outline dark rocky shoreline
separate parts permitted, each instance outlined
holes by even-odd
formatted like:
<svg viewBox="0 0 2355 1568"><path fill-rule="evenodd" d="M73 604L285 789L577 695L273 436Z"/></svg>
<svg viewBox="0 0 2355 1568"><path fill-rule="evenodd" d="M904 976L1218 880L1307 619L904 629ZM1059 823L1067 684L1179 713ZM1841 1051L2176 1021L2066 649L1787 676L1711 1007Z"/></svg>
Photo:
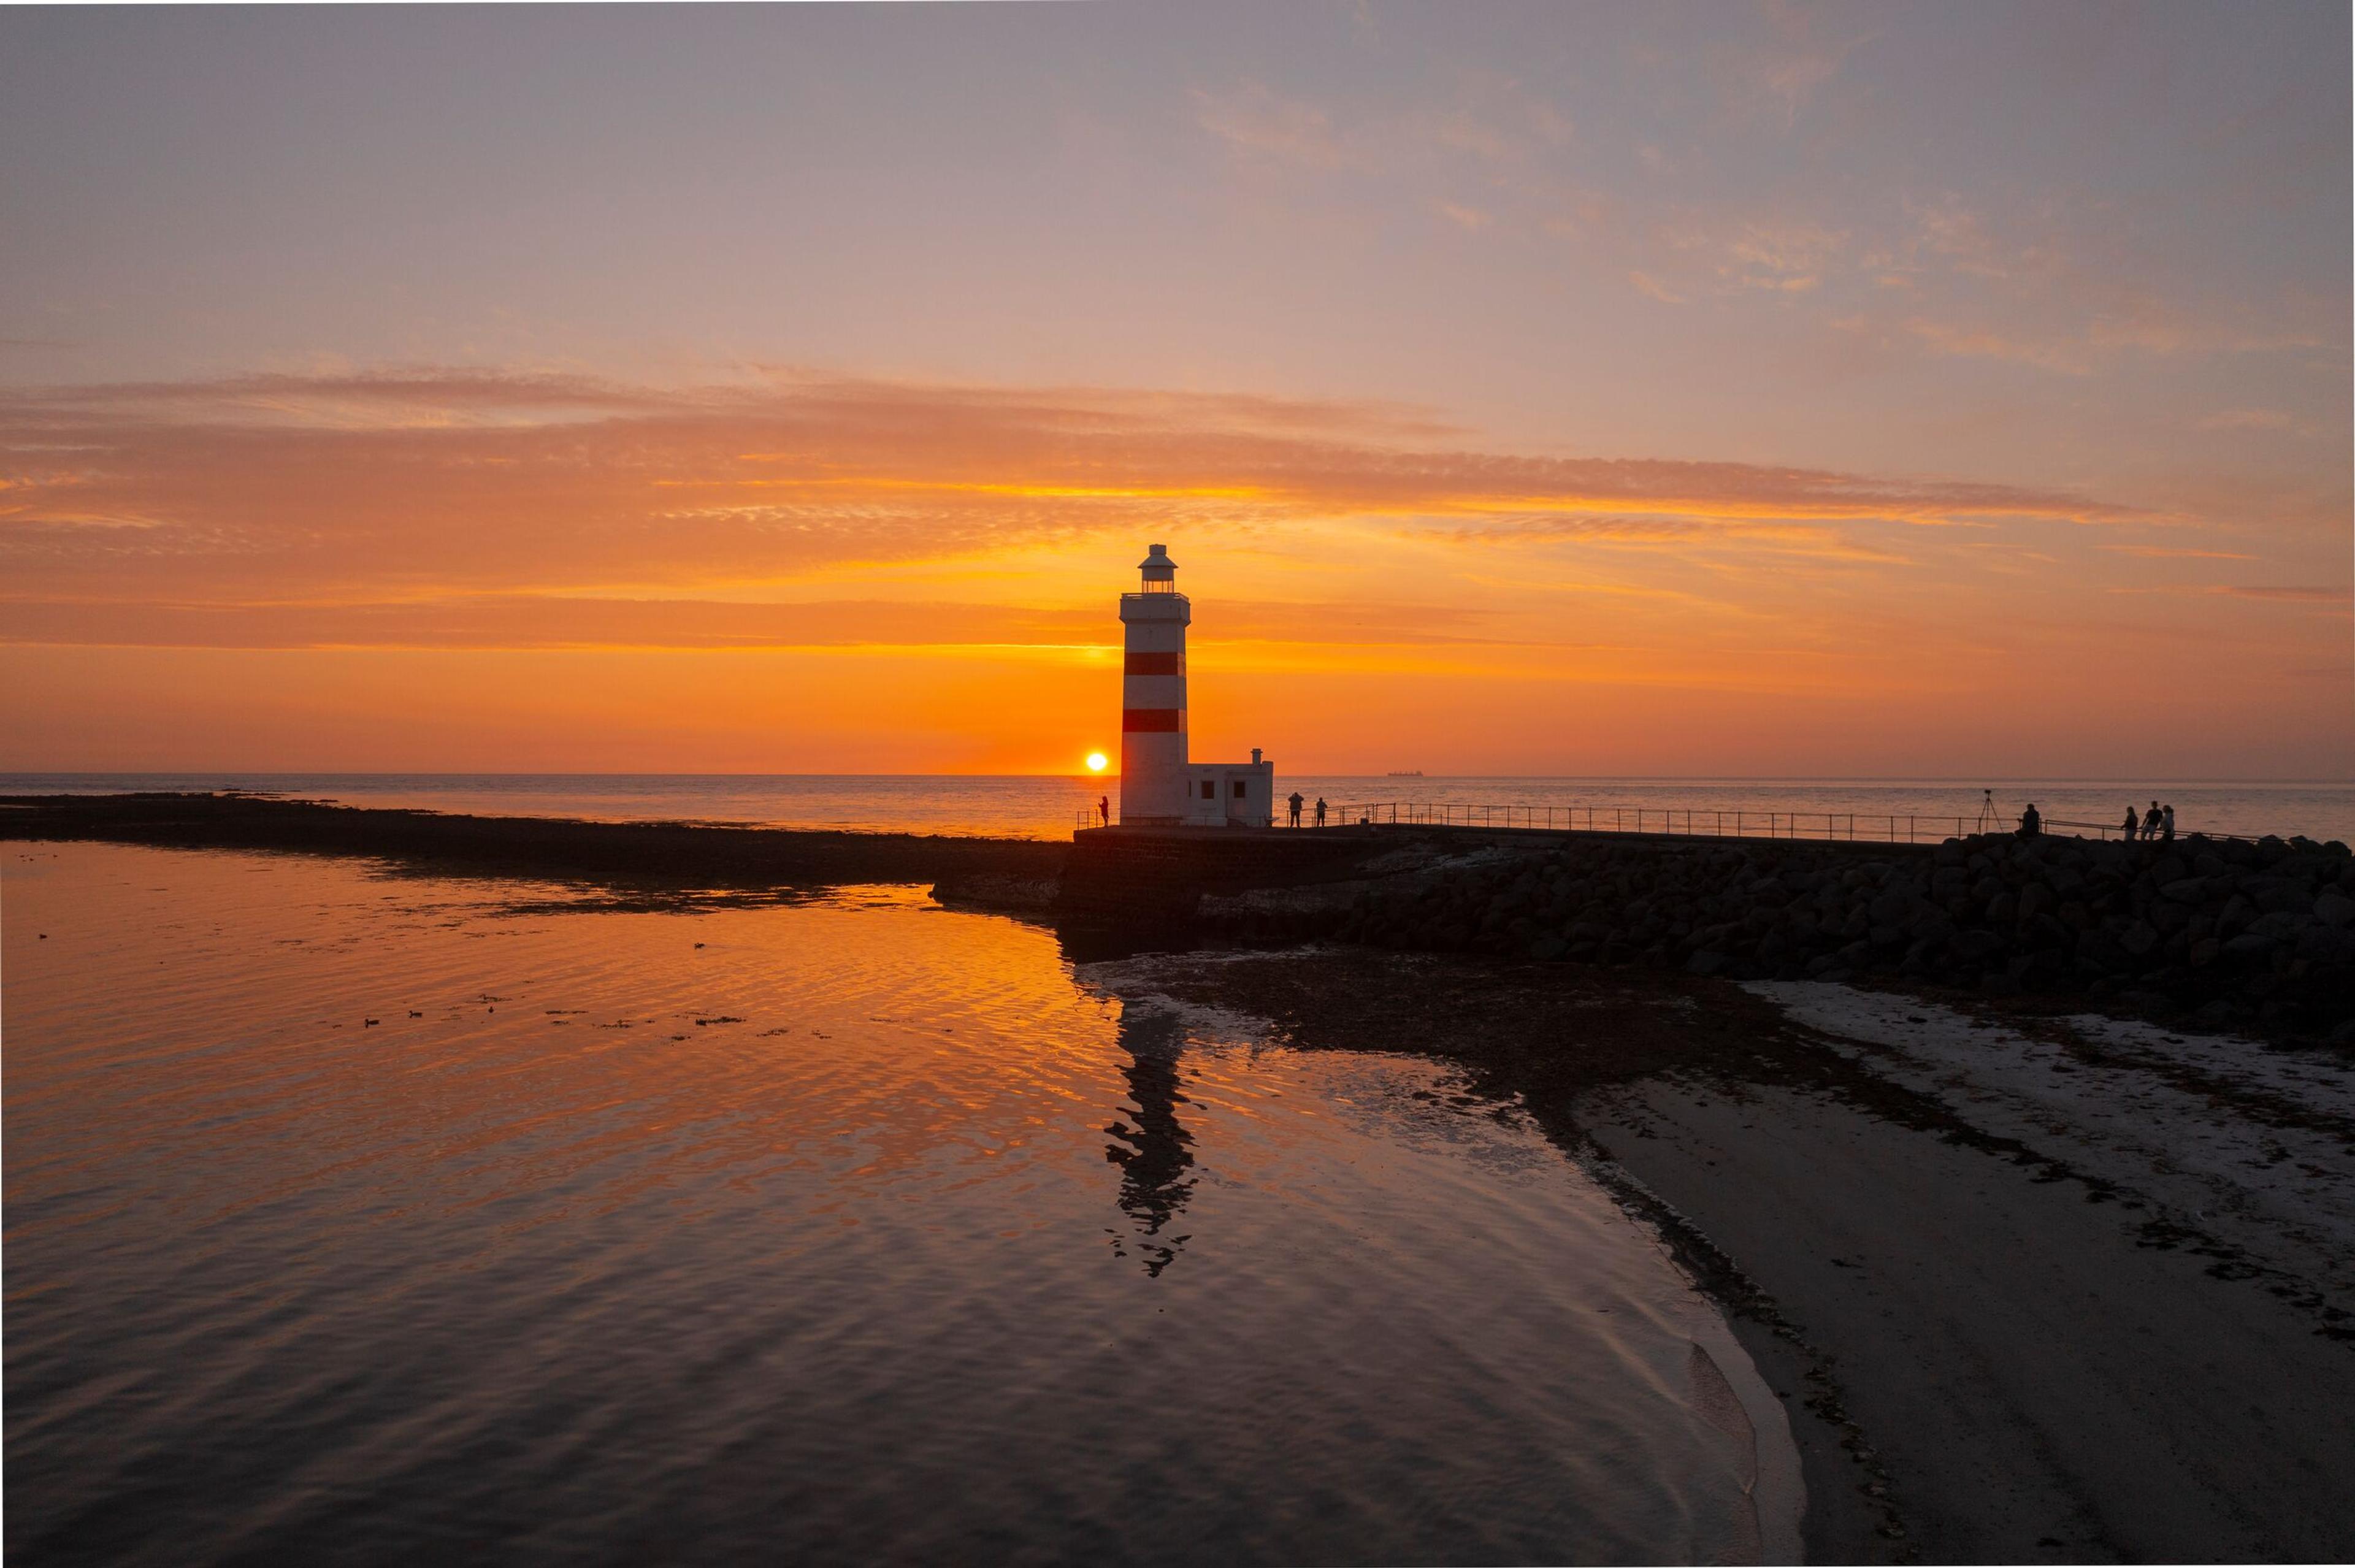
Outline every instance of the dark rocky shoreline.
<svg viewBox="0 0 2355 1568"><path fill-rule="evenodd" d="M970 876L1034 885L1059 878L1070 846L1052 842L930 835L783 829L700 823L608 823L554 818L483 816L353 806L228 793L0 796L0 838L25 840L102 840L164 848L251 849L366 856L436 872L674 887L735 888L807 887L861 882L931 882Z"/></svg>
<svg viewBox="0 0 2355 1568"><path fill-rule="evenodd" d="M2187 838L2164 845L1987 836L1926 847L1756 842L1583 839L1480 851L1421 871L1337 887L1207 900L1205 920L1229 940L1261 946L1324 939L1383 948L1660 968L1740 979L1822 979L1942 987L1987 996L2073 997L2213 1027L2263 1026L2268 1033L2355 1041L2355 858L2339 842Z"/></svg>

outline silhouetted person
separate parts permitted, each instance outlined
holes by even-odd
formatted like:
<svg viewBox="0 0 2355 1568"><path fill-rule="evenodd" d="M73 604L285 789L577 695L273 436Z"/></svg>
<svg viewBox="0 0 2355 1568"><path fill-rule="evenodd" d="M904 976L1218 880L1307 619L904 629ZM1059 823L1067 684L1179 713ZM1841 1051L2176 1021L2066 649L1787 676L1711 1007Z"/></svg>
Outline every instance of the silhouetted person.
<svg viewBox="0 0 2355 1568"><path fill-rule="evenodd" d="M1109 805L1108 795L1100 796L1097 809L1101 825L1109 827Z"/></svg>
<svg viewBox="0 0 2355 1568"><path fill-rule="evenodd" d="M2161 834L2161 842L2171 843L2176 834L2176 821L2174 809L2170 803L2162 807Z"/></svg>
<svg viewBox="0 0 2355 1568"><path fill-rule="evenodd" d="M1315 804L1315 826L1321 827L1327 825L1327 805L1324 798L1319 796Z"/></svg>
<svg viewBox="0 0 2355 1568"><path fill-rule="evenodd" d="M2020 818L2017 835L2024 839L2041 836L2042 826L2041 815L2033 803L2029 803Z"/></svg>
<svg viewBox="0 0 2355 1568"><path fill-rule="evenodd" d="M1302 795L1295 790L1288 796L1289 816L1289 826L1296 829L1301 824L1302 812L1305 802Z"/></svg>
<svg viewBox="0 0 2355 1568"><path fill-rule="evenodd" d="M2162 813L2158 802L2153 799L2142 823L2142 836L2147 841L2158 838L2163 820Z"/></svg>
<svg viewBox="0 0 2355 1568"><path fill-rule="evenodd" d="M2136 809L2129 805L2126 811L2122 830L2124 838L2131 843L2137 837L2139 820Z"/></svg>

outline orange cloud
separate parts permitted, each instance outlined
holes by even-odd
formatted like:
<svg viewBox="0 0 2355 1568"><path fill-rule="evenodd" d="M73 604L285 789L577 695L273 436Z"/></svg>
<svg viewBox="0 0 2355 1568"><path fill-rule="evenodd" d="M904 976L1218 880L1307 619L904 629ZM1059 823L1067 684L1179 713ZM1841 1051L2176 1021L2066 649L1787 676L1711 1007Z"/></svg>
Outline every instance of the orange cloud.
<svg viewBox="0 0 2355 1568"><path fill-rule="evenodd" d="M781 603L508 593L356 602L208 603L0 599L0 642L71 645L274 649L742 649L1026 647L1117 650L1119 628L1100 605L1063 608L932 601L856 600ZM1321 603L1227 598L1219 603L1207 642L1266 640L1363 647L1527 643L1497 630L1488 613L1456 605L1352 601Z"/></svg>
<svg viewBox="0 0 2355 1568"><path fill-rule="evenodd" d="M2105 543L2099 547L2105 550L2147 559L2217 560L2247 560L2256 559L2247 553L2209 549L2131 544Z"/></svg>
<svg viewBox="0 0 2355 1568"><path fill-rule="evenodd" d="M1904 323L1904 328L1935 354L1951 357L1983 357L2030 365L2048 371L2074 376L2091 375L2092 367L2082 347L2073 341L2014 336L1987 329L1916 317Z"/></svg>
<svg viewBox="0 0 2355 1568"><path fill-rule="evenodd" d="M0 560L20 596L199 598L655 587L794 574L828 566L938 559L1194 518L1267 526L1359 516L1443 528L1465 517L1559 538L1562 515L1589 512L1744 523L1873 520L1934 523L2009 517L2088 523L2132 518L2134 509L2064 493L1989 484L1697 461L1540 457L1444 445L1435 421L1381 405L1099 390L975 389L763 375L732 385L664 390L557 376L421 372L62 389L0 397L0 448L12 461L0 507Z"/></svg>
<svg viewBox="0 0 2355 1568"><path fill-rule="evenodd" d="M2350 599L2350 590L2345 586L2263 585L2226 585L2213 588L2211 592L2237 597L2330 603L2345 603Z"/></svg>

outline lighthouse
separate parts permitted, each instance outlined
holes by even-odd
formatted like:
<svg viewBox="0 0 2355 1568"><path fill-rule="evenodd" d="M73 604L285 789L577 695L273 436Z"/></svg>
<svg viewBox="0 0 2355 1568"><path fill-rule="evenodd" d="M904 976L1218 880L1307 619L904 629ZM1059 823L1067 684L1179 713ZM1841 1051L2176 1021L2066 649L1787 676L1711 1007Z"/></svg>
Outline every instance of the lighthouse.
<svg viewBox="0 0 2355 1568"><path fill-rule="evenodd" d="M1189 601L1175 588L1176 565L1163 544L1155 543L1140 566L1140 590L1121 595L1119 613L1124 627L1121 822L1124 827L1266 827L1273 824L1273 766L1254 749L1251 763L1193 764L1188 754L1186 635L1191 615Z"/></svg>
<svg viewBox="0 0 2355 1568"><path fill-rule="evenodd" d="M1185 642L1190 617L1190 602L1175 588L1176 565L1163 545L1156 543L1141 564L1141 591L1122 595L1119 613L1124 634L1122 741L1121 819L1124 825L1177 826L1185 818L1188 796Z"/></svg>

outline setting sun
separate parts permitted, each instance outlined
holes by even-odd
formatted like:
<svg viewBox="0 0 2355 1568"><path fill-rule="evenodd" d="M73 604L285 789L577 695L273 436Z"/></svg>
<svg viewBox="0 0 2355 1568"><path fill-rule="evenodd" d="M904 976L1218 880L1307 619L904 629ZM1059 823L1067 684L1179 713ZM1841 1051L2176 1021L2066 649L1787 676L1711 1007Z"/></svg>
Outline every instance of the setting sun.
<svg viewBox="0 0 2355 1568"><path fill-rule="evenodd" d="M1088 754L1085 760L1088 770L1092 773L1101 773L1108 766L1107 755L1098 751Z"/></svg>

